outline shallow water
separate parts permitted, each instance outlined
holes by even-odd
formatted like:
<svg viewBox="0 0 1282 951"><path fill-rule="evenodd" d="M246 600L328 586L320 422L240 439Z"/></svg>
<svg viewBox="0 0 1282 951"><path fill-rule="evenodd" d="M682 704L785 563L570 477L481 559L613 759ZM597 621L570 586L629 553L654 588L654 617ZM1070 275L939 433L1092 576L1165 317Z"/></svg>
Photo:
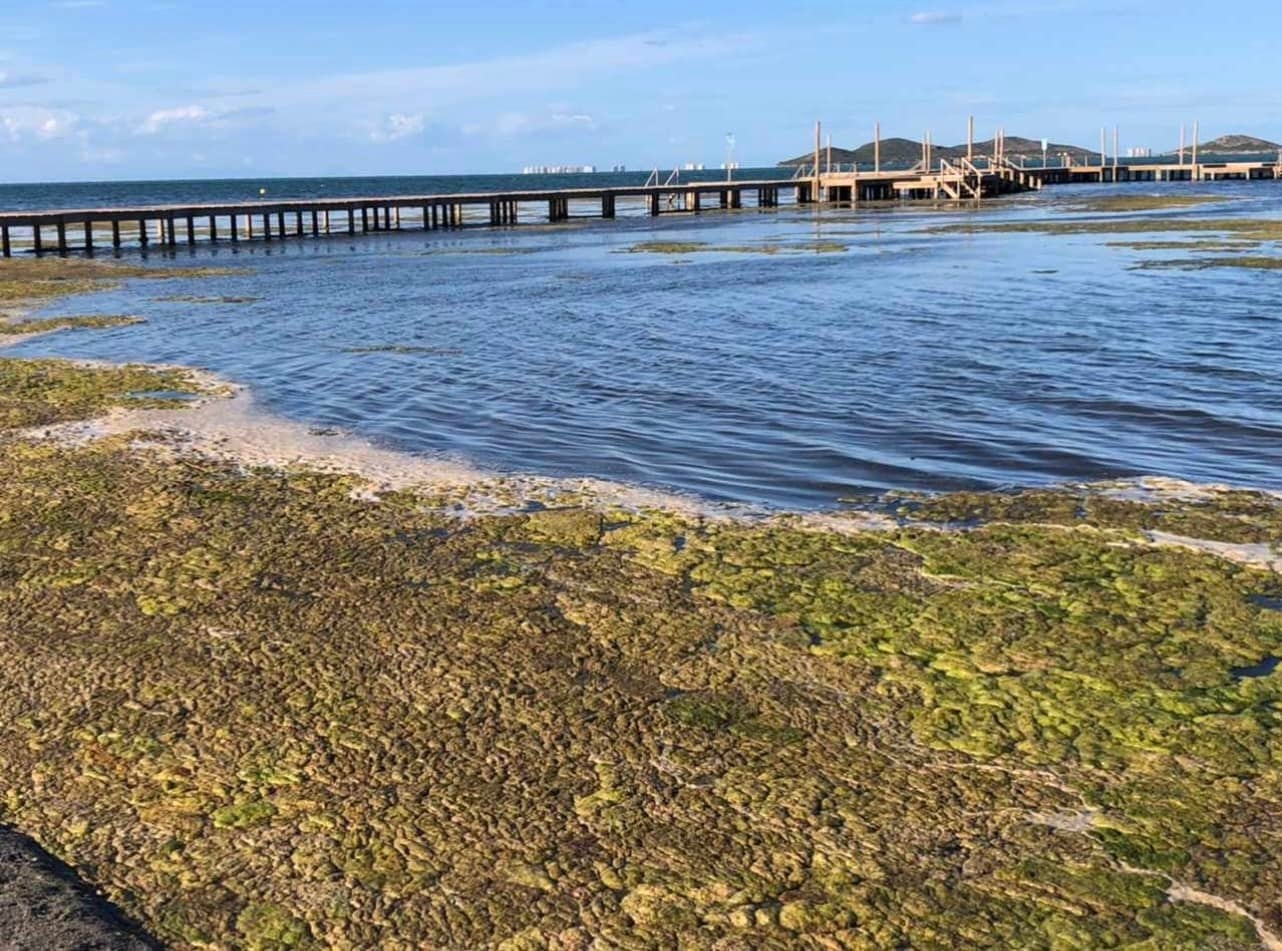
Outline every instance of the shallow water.
<svg viewBox="0 0 1282 951"><path fill-rule="evenodd" d="M120 312L144 315L149 323L104 331L65 333L25 343L11 352L199 365L251 386L268 409L321 426L341 427L408 451L451 456L498 470L601 477L691 491L710 498L784 507L823 508L851 496L893 488L930 490L1048 483L1152 474L1282 489L1281 271L1130 269L1136 262L1176 255L1104 247L1116 235L926 234L934 224L1073 215L1071 201L1084 196L1202 190L1226 199L1184 216L1282 216L1282 183L1058 188L964 212L885 209L716 213L539 228L398 234L185 250L155 262L245 265L250 273L195 281L147 282L58 305L58 312ZM767 246L780 253L626 253L646 241L706 242L709 247ZM815 254L813 247L836 242L846 251Z"/></svg>

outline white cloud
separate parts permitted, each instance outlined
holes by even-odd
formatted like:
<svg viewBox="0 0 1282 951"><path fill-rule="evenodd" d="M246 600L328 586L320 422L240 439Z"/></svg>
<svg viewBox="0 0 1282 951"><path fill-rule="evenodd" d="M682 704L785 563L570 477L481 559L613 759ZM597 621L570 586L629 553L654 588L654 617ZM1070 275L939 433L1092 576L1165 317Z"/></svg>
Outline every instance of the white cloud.
<svg viewBox="0 0 1282 951"><path fill-rule="evenodd" d="M61 110L53 110L36 107L19 107L0 111L0 129L12 143L33 139L46 140L65 138L74 132L79 122L79 116L73 113Z"/></svg>
<svg viewBox="0 0 1282 951"><path fill-rule="evenodd" d="M582 129L589 130L597 128L598 124L594 117L586 113L556 109L542 112L506 112L499 115L488 125L473 123L463 129L466 135L493 135L501 137L509 137L568 129Z"/></svg>
<svg viewBox="0 0 1282 951"><path fill-rule="evenodd" d="M394 113L385 117L369 134L372 141L380 143L392 142L422 133L425 127L425 119L422 113L414 114Z"/></svg>
<svg viewBox="0 0 1282 951"><path fill-rule="evenodd" d="M940 11L920 11L912 14L909 19L912 24L919 25L935 25L957 23L963 19L962 14L958 12Z"/></svg>
<svg viewBox="0 0 1282 951"><path fill-rule="evenodd" d="M187 125L201 123L211 118L210 114L204 107L197 105L190 105L176 108L158 110L151 113L138 128L138 134L147 135L153 135L165 128L177 125Z"/></svg>

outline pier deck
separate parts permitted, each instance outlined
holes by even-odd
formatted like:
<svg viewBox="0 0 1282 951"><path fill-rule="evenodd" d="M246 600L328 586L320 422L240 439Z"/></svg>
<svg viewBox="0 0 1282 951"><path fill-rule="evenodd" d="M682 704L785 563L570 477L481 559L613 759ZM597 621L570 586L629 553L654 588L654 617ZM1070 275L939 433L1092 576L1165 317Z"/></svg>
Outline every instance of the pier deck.
<svg viewBox="0 0 1282 951"><path fill-rule="evenodd" d="M619 201L636 200L642 214L696 213L706 208L769 208L779 205L782 193L798 204L913 199L971 201L1058 184L1282 179L1282 162L1118 163L1024 167L999 155L953 160L928 160L906 170L844 170L816 165L800 168L791 179L679 182L645 185L347 198L258 200L229 204L190 204L0 212L0 255L10 258L16 249L64 254L74 251L92 252L98 247L194 245L199 242L282 241L290 239L399 230L405 227L433 230L463 226L469 210L489 211L479 221L494 226L512 226L534 215L553 223L570 219L572 202L604 219L615 218Z"/></svg>
<svg viewBox="0 0 1282 951"><path fill-rule="evenodd" d="M282 240L301 237L399 230L406 224L428 230L462 226L466 208L488 210L489 225L512 225L531 213L531 204L551 223L571 218L571 202L590 203L601 218L615 218L619 199L639 199L649 215L678 211L695 212L707 207L741 208L748 192L759 208L776 206L782 189L796 189L796 183L787 180L674 182L657 185L319 199L258 200L232 204L190 204L0 212L0 255L11 257L19 230L34 252L92 251L99 246L121 247L127 239L143 247L153 243L169 247L201 241Z"/></svg>

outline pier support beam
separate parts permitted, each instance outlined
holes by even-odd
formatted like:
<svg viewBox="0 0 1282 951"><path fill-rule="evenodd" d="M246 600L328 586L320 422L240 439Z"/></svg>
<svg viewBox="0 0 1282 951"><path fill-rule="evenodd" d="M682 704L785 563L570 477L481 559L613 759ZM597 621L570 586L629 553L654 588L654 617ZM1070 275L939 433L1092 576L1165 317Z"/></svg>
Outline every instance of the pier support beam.
<svg viewBox="0 0 1282 951"><path fill-rule="evenodd" d="M66 256L68 249L66 235L66 227L65 222L59 221L56 226L58 251L59 255Z"/></svg>
<svg viewBox="0 0 1282 951"><path fill-rule="evenodd" d="M41 228L39 224L34 224L32 228L33 244L34 253L38 256L43 253L43 240L41 232Z"/></svg>
<svg viewBox="0 0 1282 951"><path fill-rule="evenodd" d="M187 243L190 247L195 245L195 235L194 220L192 216L188 216L186 219L186 231Z"/></svg>
<svg viewBox="0 0 1282 951"><path fill-rule="evenodd" d="M320 225L319 214L317 210L313 209L311 212L311 229L313 237L319 237L320 233Z"/></svg>
<svg viewBox="0 0 1282 951"><path fill-rule="evenodd" d="M217 225L217 219L216 215L209 215L208 224L209 241L216 244L219 239Z"/></svg>
<svg viewBox="0 0 1282 951"><path fill-rule="evenodd" d="M140 219L138 222L140 246L146 248L149 242L149 237L147 231L147 223L145 219Z"/></svg>
<svg viewBox="0 0 1282 951"><path fill-rule="evenodd" d="M87 219L84 223L84 249L87 254L92 254L94 250L93 222Z"/></svg>
<svg viewBox="0 0 1282 951"><path fill-rule="evenodd" d="M658 217L661 213L661 195L657 192L648 195L648 202L649 212L652 217Z"/></svg>
<svg viewBox="0 0 1282 951"><path fill-rule="evenodd" d="M10 231L8 225L0 226L0 256L7 258L12 257L12 252Z"/></svg>

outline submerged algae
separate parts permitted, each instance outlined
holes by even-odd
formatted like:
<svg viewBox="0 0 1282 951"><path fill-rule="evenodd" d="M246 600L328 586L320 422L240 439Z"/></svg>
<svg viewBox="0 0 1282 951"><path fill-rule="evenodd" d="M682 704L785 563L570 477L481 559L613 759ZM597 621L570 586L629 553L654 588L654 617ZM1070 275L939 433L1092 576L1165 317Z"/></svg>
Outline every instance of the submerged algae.
<svg viewBox="0 0 1282 951"><path fill-rule="evenodd" d="M850 532L574 507L456 520L412 492L385 493L377 505L354 500L352 477L235 467L106 441L74 448L9 437L0 452L0 813L94 880L164 939L178 946L560 945L809 945L1254 946L1281 922L1279 678L1234 679L1234 670L1282 651L1282 616L1262 606L1282 592L1278 577L1199 553L1146 545L1147 504L1080 510L1078 496L923 502L918 516L993 519L963 532L907 524L881 532ZM1278 537L1278 499L1241 492L1181 513L1178 525L1225 537ZM33 391L25 417L68 412Z"/></svg>

